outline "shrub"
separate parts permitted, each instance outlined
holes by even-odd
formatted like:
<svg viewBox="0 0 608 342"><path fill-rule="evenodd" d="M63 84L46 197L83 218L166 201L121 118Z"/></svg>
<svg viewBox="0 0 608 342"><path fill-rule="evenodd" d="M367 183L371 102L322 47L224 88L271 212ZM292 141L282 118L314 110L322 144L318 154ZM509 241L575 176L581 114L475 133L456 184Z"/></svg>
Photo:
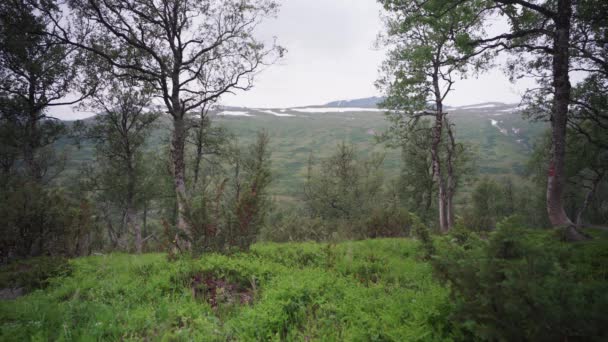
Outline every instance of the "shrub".
<svg viewBox="0 0 608 342"><path fill-rule="evenodd" d="M94 225L90 202L83 198L73 198L63 189L52 188L48 189L34 182L17 180L0 189L0 263L27 257L47 255L59 255L68 256L87 255L91 252L90 238Z"/></svg>
<svg viewBox="0 0 608 342"><path fill-rule="evenodd" d="M48 286L51 278L68 275L72 270L66 259L61 257L37 257L24 260L15 261L9 264L0 267L0 288L22 288L26 293L36 289L44 288Z"/></svg>
<svg viewBox="0 0 608 342"><path fill-rule="evenodd" d="M274 217L272 221L267 223L261 230L260 237L262 241L284 242L301 241L328 241L332 235L336 230L336 226L317 217L312 218L293 212L284 214L282 213Z"/></svg>
<svg viewBox="0 0 608 342"><path fill-rule="evenodd" d="M393 207L386 207L382 208L374 208L371 212L365 223L366 229L366 236L370 238L387 237L403 237L409 235L413 223L412 214L401 208Z"/></svg>
<svg viewBox="0 0 608 342"><path fill-rule="evenodd" d="M567 244L560 242L556 236L544 231L521 229L513 217L498 224L498 229L485 240L477 238L474 233L452 235L439 239L433 263L436 273L450 284L456 305L451 317L455 324L462 325L468 331L470 339L509 341L605 340L608 336L608 319L604 312L608 304L608 285L605 267L592 267L593 263L606 265L608 258L606 242L600 240L582 244Z"/></svg>

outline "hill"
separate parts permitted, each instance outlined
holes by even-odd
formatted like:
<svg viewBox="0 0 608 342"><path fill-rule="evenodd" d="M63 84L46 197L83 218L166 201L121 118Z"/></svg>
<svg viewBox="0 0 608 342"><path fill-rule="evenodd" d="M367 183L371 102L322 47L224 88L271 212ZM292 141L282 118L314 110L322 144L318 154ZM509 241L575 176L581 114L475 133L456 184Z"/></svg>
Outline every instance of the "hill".
<svg viewBox="0 0 608 342"><path fill-rule="evenodd" d="M317 155L326 155L332 152L337 144L342 141L354 144L361 153L368 153L372 151L385 151L385 147L376 143L375 136L382 133L388 126L383 110L360 107L318 106L274 109L242 108L238 110L222 111L216 112L216 123L228 128L244 141L250 141L257 130L267 129L271 136L271 148L273 155L273 170L276 180L273 187L278 194L291 195L291 190L298 187L306 170L306 162L310 153ZM482 104L449 108L450 114L456 126L455 131L457 139L470 145L477 157L476 166L479 175L518 177L522 176L535 140L546 128L543 124L528 122L521 117L516 105L495 103ZM385 163L385 169L388 175L396 175L401 162L400 153L396 150L388 150Z"/></svg>
<svg viewBox="0 0 608 342"><path fill-rule="evenodd" d="M271 190L274 195L292 199L301 191L309 155L322 156L330 154L341 141L352 143L362 155L373 151L386 152L385 171L388 177L397 175L401 161L400 152L396 150L386 150L385 146L376 144L375 136L382 133L388 125L382 110L369 107L356 107L355 104L366 105L378 100L378 97L348 101L336 101L324 106L312 106L292 108L259 108L225 107L212 112L215 124L226 128L237 136L240 142L246 144L253 140L257 131L265 129L269 132L271 139L273 181ZM480 104L449 108L450 116L456 125L455 132L457 139L470 145L476 155L476 167L478 174L493 177L518 177L522 176L535 139L545 130L544 124L530 122L523 119L517 109L517 105L498 103ZM92 146L85 144L82 149L72 151L71 167L93 159ZM153 147L167 142L170 129L169 121L167 117L161 128L154 133L151 140Z"/></svg>
<svg viewBox="0 0 608 342"><path fill-rule="evenodd" d="M326 107L354 107L373 108L377 108L379 102L380 102L384 99L380 97L367 97L369 98L364 98L348 100L343 100L330 102L324 105Z"/></svg>

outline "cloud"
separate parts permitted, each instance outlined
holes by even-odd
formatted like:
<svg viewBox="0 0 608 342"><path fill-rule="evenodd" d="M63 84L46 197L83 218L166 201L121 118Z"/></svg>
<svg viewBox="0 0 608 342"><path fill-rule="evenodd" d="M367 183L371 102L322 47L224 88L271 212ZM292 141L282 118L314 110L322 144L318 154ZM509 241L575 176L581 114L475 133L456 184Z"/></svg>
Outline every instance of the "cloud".
<svg viewBox="0 0 608 342"><path fill-rule="evenodd" d="M279 108L322 104L336 100L359 98L379 95L373 84L378 76L378 69L386 53L373 48L376 35L384 28L380 18L381 7L375 0L283 0L277 18L268 19L258 27L257 34L261 40L271 42L276 35L278 43L288 49L287 56L276 64L266 67L258 73L252 90L224 96L220 101L223 105L259 108ZM518 102L526 88L535 86L532 79L524 79L516 84L510 83L499 67L478 77L460 80L455 84L455 90L445 101L451 105L462 105L493 101L513 103ZM90 116L90 113L73 112L68 108L55 108L52 113L66 120ZM488 31L495 33L508 28L498 20L488 26Z"/></svg>

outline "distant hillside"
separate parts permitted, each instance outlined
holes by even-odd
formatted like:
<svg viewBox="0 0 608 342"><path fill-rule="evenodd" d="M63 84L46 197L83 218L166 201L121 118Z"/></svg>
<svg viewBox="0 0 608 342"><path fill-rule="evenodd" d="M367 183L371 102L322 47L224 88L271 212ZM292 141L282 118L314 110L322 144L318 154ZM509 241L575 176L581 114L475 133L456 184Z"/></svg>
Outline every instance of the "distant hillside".
<svg viewBox="0 0 608 342"><path fill-rule="evenodd" d="M388 150L383 145L377 145L375 137L388 127L381 109L354 106L353 102L345 102L343 106L315 106L292 108L221 108L212 113L216 125L224 126L238 137L240 144L247 144L253 141L258 130L266 129L271 136L272 170L274 175L271 191L278 198L290 201L296 198L302 189L309 155L323 156L330 154L341 141L354 144L362 155L373 151L386 153L385 172L387 177L397 176L401 164L400 151ZM525 166L535 140L546 128L545 124L528 122L521 117L516 105L499 103L483 103L469 106L451 107L447 110L455 125L456 139L467 144L474 150L476 169L479 176L520 178L525 173ZM170 118L164 118L160 128L151 136L151 145L155 147L167 143L170 132ZM93 158L93 146L85 144L83 148L72 153L72 168Z"/></svg>
<svg viewBox="0 0 608 342"><path fill-rule="evenodd" d="M373 108L377 108L377 104L384 99L381 97L367 97L369 98L364 98L348 100L343 100L330 102L324 105L326 107L354 107Z"/></svg>

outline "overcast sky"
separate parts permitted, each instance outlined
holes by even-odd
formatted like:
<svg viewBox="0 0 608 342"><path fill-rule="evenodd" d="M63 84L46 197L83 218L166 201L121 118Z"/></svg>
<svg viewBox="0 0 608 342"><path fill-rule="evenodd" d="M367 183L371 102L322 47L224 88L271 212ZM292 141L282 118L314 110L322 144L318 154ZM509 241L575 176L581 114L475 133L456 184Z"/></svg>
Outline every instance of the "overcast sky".
<svg viewBox="0 0 608 342"><path fill-rule="evenodd" d="M256 77L254 88L249 91L226 96L220 102L225 105L253 107L286 107L323 104L330 101L366 97L380 95L373 85L385 52L373 49L375 37L383 29L380 17L381 7L373 0L279 0L282 5L277 18L268 20L258 28L260 37L267 40L274 36L288 51L284 58L276 64L265 68ZM514 86L498 68L477 78L460 81L455 85L456 91L445 100L450 105L463 105L491 101L512 103L518 102L525 88L534 84L528 79ZM74 119L89 116L92 114L74 112L69 108L55 108L51 113L63 119Z"/></svg>

